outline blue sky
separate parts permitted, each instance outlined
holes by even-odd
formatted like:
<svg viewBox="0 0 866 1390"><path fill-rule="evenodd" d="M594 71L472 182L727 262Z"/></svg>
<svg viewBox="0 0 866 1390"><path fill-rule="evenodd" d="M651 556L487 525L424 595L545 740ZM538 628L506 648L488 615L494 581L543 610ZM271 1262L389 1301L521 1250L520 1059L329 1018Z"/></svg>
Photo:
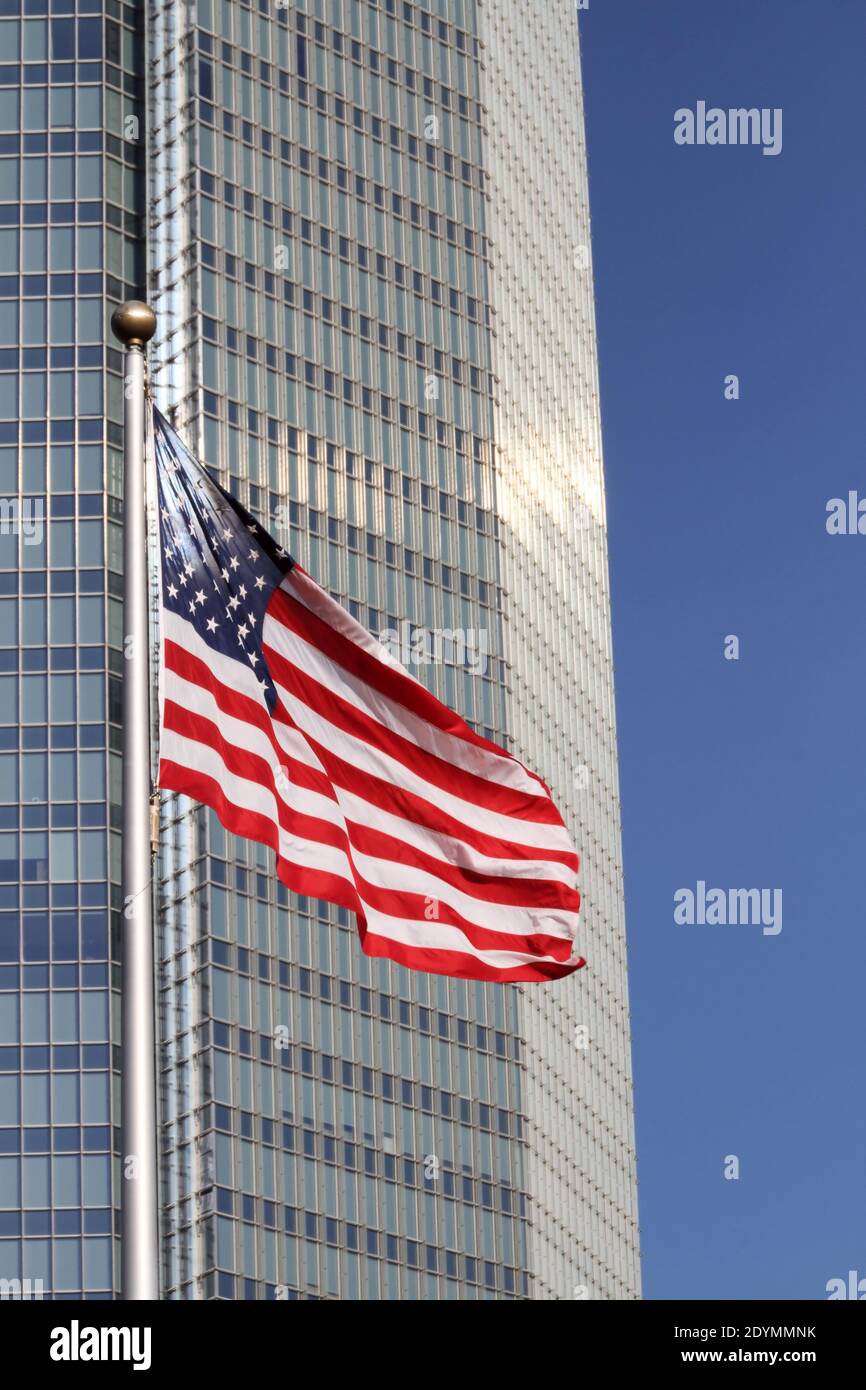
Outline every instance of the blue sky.
<svg viewBox="0 0 866 1390"><path fill-rule="evenodd" d="M866 9L861 0L730 0L722 6L685 0L592 0L581 18L608 501L645 1297L652 1298L824 1299L827 1281L855 1269L866 1278L866 998L866 536L828 536L826 502L856 489L866 499L866 245L866 108L863 103ZM783 148L775 158L754 147L685 147L674 143L674 111L702 100L715 107L783 108ZM783 931L770 937L759 926L675 925L673 893L700 880L713 887L782 889ZM724 400L724 377L739 375L740 400ZM739 636L740 660L724 660L724 638ZM722 1177L728 1154L739 1157L739 1180Z"/></svg>

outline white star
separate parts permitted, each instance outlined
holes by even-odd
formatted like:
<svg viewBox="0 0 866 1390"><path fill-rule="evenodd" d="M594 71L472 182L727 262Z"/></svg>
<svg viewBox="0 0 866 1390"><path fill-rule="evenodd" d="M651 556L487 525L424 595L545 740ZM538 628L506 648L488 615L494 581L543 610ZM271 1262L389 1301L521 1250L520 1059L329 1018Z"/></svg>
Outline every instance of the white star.
<svg viewBox="0 0 866 1390"><path fill-rule="evenodd" d="M288 558L288 553L282 546L278 546L276 552L277 556L281 558Z"/></svg>
<svg viewBox="0 0 866 1390"><path fill-rule="evenodd" d="M230 577L229 570L225 568L221 569L221 574L225 582L228 583Z"/></svg>
<svg viewBox="0 0 866 1390"><path fill-rule="evenodd" d="M254 667L257 663L259 658L255 652L248 653L251 663Z"/></svg>
<svg viewBox="0 0 866 1390"><path fill-rule="evenodd" d="M209 618L206 625L209 632L213 632L216 630L217 624L216 620L213 618Z"/></svg>
<svg viewBox="0 0 866 1390"><path fill-rule="evenodd" d="M195 613L195 602L191 601L189 604L189 609L190 613Z"/></svg>
<svg viewBox="0 0 866 1390"><path fill-rule="evenodd" d="M256 618L254 614L250 613L246 616L248 616L248 620L251 626L254 627L256 623Z"/></svg>
<svg viewBox="0 0 866 1390"><path fill-rule="evenodd" d="M232 557L230 561L230 567L233 571L239 569L239 563L236 557Z"/></svg>
<svg viewBox="0 0 866 1390"><path fill-rule="evenodd" d="M237 596L234 595L230 598L229 603L230 609L232 610L236 609L239 605L240 601Z"/></svg>
<svg viewBox="0 0 866 1390"><path fill-rule="evenodd" d="M185 586L189 581L188 576L183 570L178 577L181 584Z"/></svg>
<svg viewBox="0 0 866 1390"><path fill-rule="evenodd" d="M232 533L230 529L225 529L221 532L225 540L228 541L232 539Z"/></svg>
<svg viewBox="0 0 866 1390"><path fill-rule="evenodd" d="M250 560L254 563L259 559L259 555L257 551L250 548L249 555Z"/></svg>
<svg viewBox="0 0 866 1390"><path fill-rule="evenodd" d="M256 524L252 524L247 527L247 529L250 533L255 534L258 532L258 528Z"/></svg>
<svg viewBox="0 0 866 1390"><path fill-rule="evenodd" d="M190 576L194 573L194 567L192 563L188 562L184 569L186 574Z"/></svg>
<svg viewBox="0 0 866 1390"><path fill-rule="evenodd" d="M205 601L205 593L203 589L199 589L196 593L195 597L195 601L200 604Z"/></svg>
<svg viewBox="0 0 866 1390"><path fill-rule="evenodd" d="M256 576L255 583L255 588L260 590L264 587L265 583L264 576Z"/></svg>
<svg viewBox="0 0 866 1390"><path fill-rule="evenodd" d="M173 583L168 586L168 593L172 599L176 598L179 591Z"/></svg>
<svg viewBox="0 0 866 1390"><path fill-rule="evenodd" d="M238 629L239 640L243 641L248 633L249 629L246 624L242 624Z"/></svg>
<svg viewBox="0 0 866 1390"><path fill-rule="evenodd" d="M242 584L240 584L238 590L239 595L243 599L245 599L247 595L246 587Z"/></svg>

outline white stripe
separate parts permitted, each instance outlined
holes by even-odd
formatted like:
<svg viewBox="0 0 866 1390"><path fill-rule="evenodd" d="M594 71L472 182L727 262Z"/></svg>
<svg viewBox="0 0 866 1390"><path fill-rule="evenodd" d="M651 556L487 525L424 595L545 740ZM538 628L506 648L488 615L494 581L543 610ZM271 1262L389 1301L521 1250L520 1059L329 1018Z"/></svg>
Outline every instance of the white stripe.
<svg viewBox="0 0 866 1390"><path fill-rule="evenodd" d="M194 624L172 610L161 608L161 625L164 640L171 640L209 667L219 671L219 679L231 689L253 700L263 708L268 709L265 696L251 665L222 655L212 647L201 637Z"/></svg>
<svg viewBox="0 0 866 1390"><path fill-rule="evenodd" d="M462 840L417 824L367 801L347 789L337 788L338 797L347 819L370 826L406 843L444 863L486 874L498 874L516 879L560 883L569 888L576 887L574 871L567 866L548 859L513 859L505 855L498 857L487 855Z"/></svg>
<svg viewBox="0 0 866 1390"><path fill-rule="evenodd" d="M517 935L545 934L573 941L577 925L577 913L551 907L538 909L483 900L463 892L454 885L435 878L423 870L409 864L372 857L353 848L352 856L360 874L370 883L385 891L413 893L448 905L473 925L493 931Z"/></svg>
<svg viewBox="0 0 866 1390"><path fill-rule="evenodd" d="M337 802L325 794L292 781L265 732L253 723L221 709L213 692L169 668L166 673L166 697L182 708L214 723L228 744L255 755L267 763L274 781L274 791L286 806L343 826L344 818ZM301 760L321 772L314 754L300 734L291 743L306 754Z"/></svg>
<svg viewBox="0 0 866 1390"><path fill-rule="evenodd" d="M272 822L278 837L278 851L281 857L301 866L337 875L356 887L347 854L339 848L289 832L277 820L276 793L259 783L242 777L228 769L218 751L208 744L187 738L170 730L163 730L161 758L178 764L192 772L210 776L220 787L227 801L237 809L258 813Z"/></svg>
<svg viewBox="0 0 866 1390"><path fill-rule="evenodd" d="M506 969L527 963L534 964L546 962L562 965L568 964L549 955L502 950L481 950L467 939L458 928L442 922L410 921L389 916L375 909L369 909L365 911L369 933L377 937L401 943L415 949L453 951L472 955L492 968Z"/></svg>
<svg viewBox="0 0 866 1390"><path fill-rule="evenodd" d="M387 728L462 770L546 803L551 800L537 780L531 777L521 763L504 752L495 753L441 729L420 717L401 703L364 682L308 640L285 626L275 614L267 612L262 637L290 661L312 676L337 696L346 700ZM334 628L333 610L344 611L315 585L316 597L325 601L315 605L309 601L311 580L299 588L305 577L290 572L281 587ZM386 668L396 669L422 691L429 694L417 679L388 658L383 648L374 642L374 649L364 648ZM351 619L355 632L341 634L357 643L357 632L365 631Z"/></svg>
<svg viewBox="0 0 866 1390"><path fill-rule="evenodd" d="M273 676L278 693L294 722L310 737L358 770L374 775L400 789L412 792L431 805L438 806L460 824L507 841L518 833L521 841L542 855L547 848L572 849L564 827L523 820L482 807L431 783L385 751L337 727ZM333 782L336 774L329 774Z"/></svg>
<svg viewBox="0 0 866 1390"><path fill-rule="evenodd" d="M354 619L350 613L334 600L308 575L296 566L286 574L281 585L311 612L349 641L360 647L385 665L402 673L415 683L420 684L406 669L389 654L373 636Z"/></svg>

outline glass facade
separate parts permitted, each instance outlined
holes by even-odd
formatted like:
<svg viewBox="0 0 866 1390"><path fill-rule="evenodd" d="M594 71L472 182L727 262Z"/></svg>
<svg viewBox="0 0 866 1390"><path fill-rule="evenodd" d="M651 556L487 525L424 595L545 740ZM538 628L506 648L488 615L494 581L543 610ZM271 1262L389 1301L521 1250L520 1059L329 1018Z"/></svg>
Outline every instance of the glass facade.
<svg viewBox="0 0 866 1390"><path fill-rule="evenodd" d="M493 267L490 279L494 351L494 420L500 575L509 616L504 626L508 732L515 752L544 775L573 831L582 862L580 879L587 973L546 988L521 987L520 1021L526 1062L527 1187L532 1196L531 1261L537 1298L624 1298L639 1296L638 1238L622 868L605 513L583 112L574 6L564 0L484 0L486 151Z"/></svg>
<svg viewBox="0 0 866 1390"><path fill-rule="evenodd" d="M95 0L0 0L0 1280L28 1280L47 1297L111 1297L116 1284L118 983L120 673L122 668L120 529L121 359L107 326L113 304L144 292L144 89L138 63L144 20L142 7Z"/></svg>
<svg viewBox="0 0 866 1390"><path fill-rule="evenodd" d="M361 955L353 918L278 886L269 851L224 833L213 814L176 796L163 796L158 911L163 1280L169 1298L625 1298L639 1296L629 1046L604 511L577 28L572 1L352 0L150 2L146 13L118 4L23 6L0 3L10 37L0 78L0 157L24 169L23 225L43 238L20 236L17 184L0 181L0 290L21 307L25 331L0 350L2 497L48 500L41 561L20 520L0 536L3 749L0 900L3 998L0 1087L0 1238L11 1276L47 1270L46 1294L109 1295L118 1166L110 1161L117 1040L116 951L120 624L119 474L120 360L105 327L117 299L147 296L159 316L151 358L156 397L195 453L370 631L407 633L423 659L415 674L478 729L537 767L570 817L581 854L588 970L549 987L482 985L417 974ZM151 65L146 119L140 50L145 30ZM18 110L34 93L32 134Z"/></svg>

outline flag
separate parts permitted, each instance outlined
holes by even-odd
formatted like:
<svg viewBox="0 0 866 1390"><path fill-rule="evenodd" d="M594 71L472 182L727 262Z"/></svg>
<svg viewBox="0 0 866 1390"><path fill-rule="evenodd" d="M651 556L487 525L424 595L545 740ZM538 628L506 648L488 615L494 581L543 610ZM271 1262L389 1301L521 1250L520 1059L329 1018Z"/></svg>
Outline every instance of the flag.
<svg viewBox="0 0 866 1390"><path fill-rule="evenodd" d="M153 412L161 571L159 704L160 716L159 786L209 805L227 830L273 848L278 878L292 890L354 911L364 953L447 976L500 981L543 981L566 975L586 963L574 950L578 921L577 854L545 784L511 755L480 736L413 677L198 465L163 416Z"/></svg>

